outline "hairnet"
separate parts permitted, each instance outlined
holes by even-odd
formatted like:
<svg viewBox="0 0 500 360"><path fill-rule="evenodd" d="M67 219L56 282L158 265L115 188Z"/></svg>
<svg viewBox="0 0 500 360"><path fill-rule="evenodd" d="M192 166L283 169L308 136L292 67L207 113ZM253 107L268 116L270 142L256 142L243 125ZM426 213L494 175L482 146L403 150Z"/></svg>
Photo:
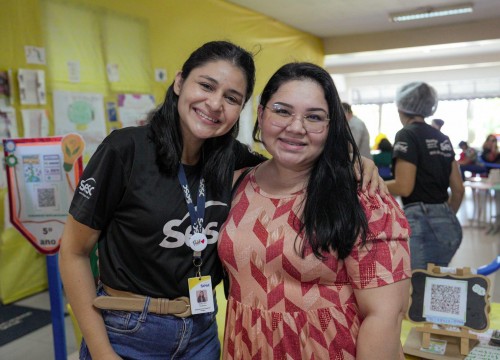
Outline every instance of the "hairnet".
<svg viewBox="0 0 500 360"><path fill-rule="evenodd" d="M398 110L411 115L418 115L423 117L427 117L433 115L437 108L438 100L437 93L433 87L423 82L411 82L399 88L396 94L396 103Z"/></svg>

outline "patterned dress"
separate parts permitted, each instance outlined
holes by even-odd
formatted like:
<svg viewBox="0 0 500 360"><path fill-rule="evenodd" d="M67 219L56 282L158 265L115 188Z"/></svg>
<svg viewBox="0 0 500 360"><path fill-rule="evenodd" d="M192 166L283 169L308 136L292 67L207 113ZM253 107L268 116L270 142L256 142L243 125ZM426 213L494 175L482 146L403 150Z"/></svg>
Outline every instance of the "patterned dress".
<svg viewBox="0 0 500 360"><path fill-rule="evenodd" d="M375 288L411 277L410 259L408 245L409 227L404 214L393 198L370 197L360 192L359 197L368 219L370 229L366 246L362 247L356 244L351 254L344 260L338 260L336 256L327 254L327 260L318 260L311 251L307 251L303 260L297 253L300 243L295 241L298 208L304 196L303 192L282 196L271 196L260 189L255 181L255 169L242 182L233 201L230 215L222 228L218 248L220 257L230 276L231 286L227 307L223 355L225 359L356 359L356 340L362 318L352 289Z"/></svg>

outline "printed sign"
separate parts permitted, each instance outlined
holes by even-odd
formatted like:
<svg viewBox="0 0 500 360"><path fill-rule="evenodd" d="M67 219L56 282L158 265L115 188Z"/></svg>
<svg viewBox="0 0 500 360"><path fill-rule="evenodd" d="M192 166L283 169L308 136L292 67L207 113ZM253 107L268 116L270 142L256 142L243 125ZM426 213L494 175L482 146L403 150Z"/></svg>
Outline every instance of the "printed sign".
<svg viewBox="0 0 500 360"><path fill-rule="evenodd" d="M3 140L8 189L10 220L14 227L25 236L40 253L51 254L58 252L61 236L75 187L83 169L81 155L85 145L80 135L70 134L65 136L37 138L7 139Z"/></svg>

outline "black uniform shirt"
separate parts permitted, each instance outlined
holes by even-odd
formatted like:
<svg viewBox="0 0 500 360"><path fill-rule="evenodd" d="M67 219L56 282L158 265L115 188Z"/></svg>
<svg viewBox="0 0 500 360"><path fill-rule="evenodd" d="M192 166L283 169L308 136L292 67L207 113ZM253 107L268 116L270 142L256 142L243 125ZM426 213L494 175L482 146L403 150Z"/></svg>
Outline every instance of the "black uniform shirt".
<svg viewBox="0 0 500 360"><path fill-rule="evenodd" d="M451 172L451 164L454 159L455 154L449 138L438 130L427 124L418 122L407 125L396 134L395 143L393 150L393 173L395 170L395 159L400 158L414 164L417 168L414 191L407 197L402 197L403 204L407 204L417 202L422 202L431 204L442 203L448 201L448 194L449 180Z"/></svg>
<svg viewBox="0 0 500 360"><path fill-rule="evenodd" d="M148 137L149 126L125 128L113 131L98 148L86 167L76 190L69 212L78 221L94 229L102 230L99 240L99 263L100 279L110 287L147 296L173 298L188 295L188 278L195 276L195 268L192 263L193 251L185 244L191 233L191 222L183 193L177 176L168 176L160 172L155 160L155 146ZM202 275L211 275L214 288L221 280L221 266L217 254L217 243L220 227L227 217L230 201L230 183L221 197L216 199L207 186L204 225L209 244L202 254ZM248 148L236 141L237 167L250 166L264 160L261 156L251 153ZM201 166L184 166L192 197L196 202Z"/></svg>

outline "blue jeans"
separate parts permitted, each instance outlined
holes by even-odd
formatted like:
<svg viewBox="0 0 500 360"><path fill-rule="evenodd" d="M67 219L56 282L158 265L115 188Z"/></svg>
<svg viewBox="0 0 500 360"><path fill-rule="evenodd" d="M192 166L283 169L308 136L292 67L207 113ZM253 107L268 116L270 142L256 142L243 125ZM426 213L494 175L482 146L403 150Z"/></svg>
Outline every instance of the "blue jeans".
<svg viewBox="0 0 500 360"><path fill-rule="evenodd" d="M462 228L457 218L447 203L439 204L426 204L419 202L405 205L404 210L411 229L411 236L409 241L411 256L411 263L412 269L427 269L427 263L432 263L438 266L446 267L449 263L462 242Z"/></svg>
<svg viewBox="0 0 500 360"><path fill-rule="evenodd" d="M116 353L124 359L142 359L146 360L153 359L187 359L220 360L220 345L216 320L217 306L214 294L215 312L200 314L184 318L180 318L172 315L160 315L147 312L148 299L142 312L135 312L108 310L101 310L111 344ZM83 339L80 350L80 359L91 359L89 351ZM97 291L98 296L107 296L100 286Z"/></svg>

